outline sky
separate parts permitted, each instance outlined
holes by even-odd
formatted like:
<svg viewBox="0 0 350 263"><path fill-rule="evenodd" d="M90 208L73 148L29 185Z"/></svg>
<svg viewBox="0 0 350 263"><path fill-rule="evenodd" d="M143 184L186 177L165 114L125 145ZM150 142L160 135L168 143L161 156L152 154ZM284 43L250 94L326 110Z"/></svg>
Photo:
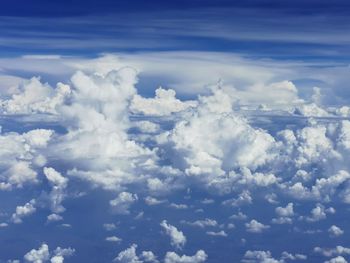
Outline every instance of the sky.
<svg viewBox="0 0 350 263"><path fill-rule="evenodd" d="M123 263L214 263L218 262L267 263L305 262L344 263L350 261L349 215L350 193L350 131L349 50L350 2L343 0L328 1L216 0L176 0L170 1L148 0L91 0L33 1L14 0L2 3L0 10L0 200L0 263L118 262Z"/></svg>

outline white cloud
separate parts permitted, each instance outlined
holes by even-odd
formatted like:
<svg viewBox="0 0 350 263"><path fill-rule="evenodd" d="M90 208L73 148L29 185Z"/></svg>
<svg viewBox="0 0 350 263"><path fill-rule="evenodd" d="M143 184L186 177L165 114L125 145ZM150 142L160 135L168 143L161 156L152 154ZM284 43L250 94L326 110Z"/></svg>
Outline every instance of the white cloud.
<svg viewBox="0 0 350 263"><path fill-rule="evenodd" d="M122 240L122 239L116 236L108 236L110 237L106 237L105 240L109 242L121 242Z"/></svg>
<svg viewBox="0 0 350 263"><path fill-rule="evenodd" d="M24 260L27 262L40 263L47 262L49 259L51 263L63 263L64 261L64 257L68 257L72 256L75 252L75 249L69 248L64 248L58 247L51 253L50 254L49 248L47 244L43 243L38 249L33 249L24 255ZM50 256L52 256L51 258L50 260Z"/></svg>
<svg viewBox="0 0 350 263"><path fill-rule="evenodd" d="M133 204L138 200L138 198L137 194L133 194L128 192L123 192L119 193L118 197L112 200L110 200L110 205L112 208L113 212L117 213L118 214L123 214L125 215L130 214L129 207Z"/></svg>
<svg viewBox="0 0 350 263"><path fill-rule="evenodd" d="M44 167L43 171L52 188L50 194L49 192L50 207L53 213L60 213L65 211L65 209L61 204L63 200L65 197L65 187L66 189L68 183L68 179L64 177L58 172L54 169L50 167Z"/></svg>
<svg viewBox="0 0 350 263"><path fill-rule="evenodd" d="M288 203L286 207L277 207L275 210L276 214L281 217L290 217L294 215L293 204L294 203Z"/></svg>
<svg viewBox="0 0 350 263"><path fill-rule="evenodd" d="M272 256L270 251L253 251L247 250L242 260L240 261L243 263L281 263L280 260L274 259Z"/></svg>
<svg viewBox="0 0 350 263"><path fill-rule="evenodd" d="M21 86L18 88L20 92L13 94L11 98L7 100L0 101L0 110L6 114L21 114L42 113L57 114L57 107L63 104L65 100L71 93L70 87L59 82L55 90L46 83L42 84L39 78L34 77L29 80L23 82Z"/></svg>
<svg viewBox="0 0 350 263"><path fill-rule="evenodd" d="M345 247L341 246L337 246L334 248L327 248L315 247L314 250L315 253L318 253L326 257L331 257L341 255L350 255L350 248Z"/></svg>
<svg viewBox="0 0 350 263"><path fill-rule="evenodd" d="M332 225L328 230L329 235L332 237L336 237L340 236L344 234L344 231L342 229L335 225Z"/></svg>
<svg viewBox="0 0 350 263"><path fill-rule="evenodd" d="M226 237L229 235L224 231L222 230L217 232L211 231L207 231L206 234L210 236L217 236L222 237Z"/></svg>
<svg viewBox="0 0 350 263"><path fill-rule="evenodd" d="M40 248L39 246L39 249L33 249L26 254L25 253L24 259L28 262L41 263L46 261L49 260L50 257L49 248L47 244L42 244Z"/></svg>
<svg viewBox="0 0 350 263"><path fill-rule="evenodd" d="M263 224L254 219L247 223L245 223L245 224L247 232L254 233L261 233L266 230L270 228L270 226L266 225Z"/></svg>
<svg viewBox="0 0 350 263"><path fill-rule="evenodd" d="M129 248L125 250L120 252L117 257L113 260L113 262L130 263L142 263L142 262L136 254L136 250L137 246L136 244L132 244Z"/></svg>
<svg viewBox="0 0 350 263"><path fill-rule="evenodd" d="M167 90L160 87L155 92L155 98L144 98L138 94L134 95L130 105L130 110L135 113L140 113L146 115L163 116L167 116L173 113L179 112L187 109L191 107L195 107L197 103L194 101L187 101L183 102L176 98L176 93L174 90L170 89Z"/></svg>
<svg viewBox="0 0 350 263"><path fill-rule="evenodd" d="M324 262L326 263L346 263L348 262L345 258L341 256L337 256L337 257L331 259L327 261Z"/></svg>
<svg viewBox="0 0 350 263"><path fill-rule="evenodd" d="M160 225L164 231L164 233L170 237L171 245L178 249L179 249L183 248L186 242L186 238L182 231L179 231L176 227L169 224L168 224L166 220L163 220Z"/></svg>
<svg viewBox="0 0 350 263"><path fill-rule="evenodd" d="M63 217L57 214L51 214L47 216L47 221L50 222L55 222L63 220Z"/></svg>
<svg viewBox="0 0 350 263"><path fill-rule="evenodd" d="M41 157L41 152L45 149L53 134L53 130L37 129L21 134L13 132L9 133L2 133L0 128L0 167L2 171L0 175L2 188L7 189L11 189L12 187L16 187L20 188L27 184L32 184L38 182L36 167L44 165L46 161L38 161Z"/></svg>
<svg viewBox="0 0 350 263"><path fill-rule="evenodd" d="M198 250L195 255L191 256L184 255L180 256L174 252L167 252L164 261L164 263L196 263L205 262L207 258L207 254L202 250Z"/></svg>
<svg viewBox="0 0 350 263"><path fill-rule="evenodd" d="M136 253L137 246L136 244L132 244L131 246L123 251L121 251L118 255L113 261L114 262L127 263L141 263L145 262L154 263L159 263L159 262L153 252L149 251L142 251L139 257Z"/></svg>
<svg viewBox="0 0 350 263"><path fill-rule="evenodd" d="M35 206L36 202L35 199L32 199L31 201L22 206L17 206L16 209L15 213L13 213L11 217L11 221L16 224L18 224L22 223L22 218L25 217L26 217L32 214L36 211L36 207Z"/></svg>
<svg viewBox="0 0 350 263"><path fill-rule="evenodd" d="M214 227L218 226L218 225L217 221L212 219L207 218L203 220L197 220L193 222L184 221L182 222L188 225L193 226L194 226L202 228L210 227Z"/></svg>

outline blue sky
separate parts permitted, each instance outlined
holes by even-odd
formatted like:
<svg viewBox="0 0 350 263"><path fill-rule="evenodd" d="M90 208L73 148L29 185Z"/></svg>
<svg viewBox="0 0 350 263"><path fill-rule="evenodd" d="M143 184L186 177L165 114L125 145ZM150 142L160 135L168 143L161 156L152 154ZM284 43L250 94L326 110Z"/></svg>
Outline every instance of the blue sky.
<svg viewBox="0 0 350 263"><path fill-rule="evenodd" d="M48 54L47 53L91 56L103 52L159 50L192 50L233 52L253 56L273 57L280 59L315 59L345 61L349 55L349 3L345 1L277 1L138 1L59 1L40 1L13 1L4 3L1 9L1 56L32 53Z"/></svg>
<svg viewBox="0 0 350 263"><path fill-rule="evenodd" d="M350 263L349 209L350 199L350 91L348 87L350 72L350 2L343 0L276 1L182 0L165 1L147 0L96 0L28 1L13 0L1 3L0 14L0 201L0 263L58 263L67 262L102 263L106 262L133 263L286 263L301 262Z"/></svg>

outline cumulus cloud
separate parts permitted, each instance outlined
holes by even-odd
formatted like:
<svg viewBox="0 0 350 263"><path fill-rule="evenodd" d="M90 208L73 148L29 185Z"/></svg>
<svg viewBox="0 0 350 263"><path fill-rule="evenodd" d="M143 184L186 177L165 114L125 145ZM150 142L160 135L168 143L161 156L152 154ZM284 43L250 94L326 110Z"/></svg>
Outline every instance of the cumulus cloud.
<svg viewBox="0 0 350 263"><path fill-rule="evenodd" d="M246 251L244 256L242 260L240 261L243 263L280 263L280 261L272 257L272 255L270 251L253 251L247 250L249 251Z"/></svg>
<svg viewBox="0 0 350 263"><path fill-rule="evenodd" d="M40 82L40 78L34 77L29 80L23 82L18 88L19 92L17 94L13 94L11 98L7 100L0 101L0 108L3 113L8 114L23 114L38 113L42 113L57 114L57 108L62 105L66 98L70 95L71 91L69 86L61 83L58 83L56 88L54 89L46 83L44 84Z"/></svg>
<svg viewBox="0 0 350 263"><path fill-rule="evenodd" d="M65 197L65 187L66 189L68 183L68 179L64 177L58 172L54 169L50 167L44 167L43 171L52 188L51 192L49 193L50 207L53 213L60 213L65 211L65 209L61 204L63 200Z"/></svg>
<svg viewBox="0 0 350 263"><path fill-rule="evenodd" d="M47 244L43 243L38 249L33 249L24 255L24 259L27 263L28 262L40 263L47 262L49 259L51 263L62 263L64 262L64 258L67 257L71 256L74 254L75 250L71 248L63 248L57 247L52 253L49 251L49 247Z"/></svg>
<svg viewBox="0 0 350 263"><path fill-rule="evenodd" d="M247 232L254 233L261 233L266 230L270 228L270 226L269 225L265 225L261 223L254 219L247 223L245 223L245 224Z"/></svg>
<svg viewBox="0 0 350 263"><path fill-rule="evenodd" d="M135 113L140 113L146 115L163 116L167 116L173 113L179 112L187 109L191 107L194 107L198 104L194 101L187 101L183 102L176 98L176 93L174 90L170 89L167 90L160 87L160 88L156 89L154 98L144 98L140 95L136 94L133 98L130 105L130 110Z"/></svg>
<svg viewBox="0 0 350 263"><path fill-rule="evenodd" d="M157 263L159 262L153 252L149 251L142 251L142 253L138 256L136 252L137 246L136 244L132 244L130 247L125 250L120 252L117 257L113 260L113 262L130 263L141 263L146 262L153 263Z"/></svg>
<svg viewBox="0 0 350 263"><path fill-rule="evenodd" d="M24 259L28 262L41 263L46 261L49 260L50 255L49 252L49 248L47 244L43 244L36 250L37 249L33 249L26 254L25 253Z"/></svg>
<svg viewBox="0 0 350 263"><path fill-rule="evenodd" d="M182 231L179 231L175 226L168 224L166 220L163 220L160 225L162 228L165 234L169 236L170 238L171 245L178 249L179 249L183 248L185 244L187 239L186 238Z"/></svg>
<svg viewBox="0 0 350 263"><path fill-rule="evenodd" d="M175 153L169 153L170 156L174 156L173 163L177 166L182 166L186 174L194 177L206 185L224 189L221 191L231 191L232 185L239 184L247 184L252 183L263 186L276 182L276 178L272 175L258 174L252 175L251 171L271 160L273 155L273 150L275 142L272 136L262 130L252 128L245 120L233 112L233 100L231 96L218 87L212 91L212 95L208 96L199 97L199 105L193 112L187 114L185 119L178 122L172 131L160 135L158 141L160 144L164 144L165 149L172 149ZM232 170L237 170L237 173Z"/></svg>
<svg viewBox="0 0 350 263"><path fill-rule="evenodd" d="M345 258L341 256L338 256L329 260L325 261L325 263L346 263L348 262Z"/></svg>
<svg viewBox="0 0 350 263"><path fill-rule="evenodd" d="M130 214L129 207L138 200L138 198L137 194L133 194L128 192L122 192L120 193L119 193L118 197L112 200L110 200L110 205L112 208L113 212L117 213L118 214L123 214L125 215Z"/></svg>
<svg viewBox="0 0 350 263"><path fill-rule="evenodd" d="M299 101L297 90L293 83L288 81L266 84L252 85L246 92L225 86L214 87L205 95L199 95L196 101L182 101L176 98L175 90L157 89L155 98L144 98L136 92L137 72L132 68L125 67L110 71L105 69L98 72L78 72L72 76L70 87L58 83L56 90L34 78L8 99L2 101L2 109L12 109L13 114L24 113L28 114L45 113L56 115L55 124L60 125L61 132L44 129L35 129L24 132L0 132L0 190L22 189L31 183L40 189L42 182L47 182L51 190L47 193L51 213L47 218L48 222L62 221L63 201L68 195L68 184L74 184L78 179L89 182L91 186L111 190L116 198L109 201L111 211L120 215L128 215L134 219L149 220L148 210L158 209L152 206L167 203L162 209L176 208L170 213L184 213L201 212L204 219L188 218L181 223L205 229L205 233L212 236L228 236L224 230L235 227L226 221L221 224L210 218L215 208L238 212L229 219L246 220L248 216L239 211L246 205L256 206L262 202L269 202L276 216L271 222L277 224L293 224L296 215L295 206L303 212L304 200L316 203L310 214L298 218L311 223L323 220L330 226L328 233L333 237L341 235L344 231L330 221L335 210L324 205L329 201L350 203L350 179L348 159L350 152L350 121L339 119L335 114L347 114L345 108L333 111L323 107L315 96L315 105ZM243 262L280 262L284 260L303 260L303 255L284 252L279 259L274 259L269 251L247 252ZM158 262L151 250L136 254L136 245L132 245L115 258L121 262ZM263 102L269 104L290 105L298 103L299 117L285 111L269 110L270 105L263 111L244 108L244 102L256 104ZM164 221L160 224L164 233L170 237L171 245L178 249L183 248L187 240L183 232ZM43 200L39 197L16 209L11 218L13 223L20 223L24 217L34 213ZM168 262L203 262L207 256L181 256L169 251ZM271 227L253 219L243 225L249 233L262 233ZM145 201L144 212L131 213L131 208L141 198ZM171 198L168 194L179 189L188 190L183 200ZM303 118L307 116L331 116L319 112L319 108L327 113L333 112L332 118ZM62 262L62 255L51 255L51 261ZM104 228L110 232L116 228L116 224L105 224ZM119 238L111 234L105 240L119 242ZM266 88L275 92L264 95ZM209 193L197 198L196 193ZM51 167L63 167L61 172ZM223 204L216 208L212 203ZM112 63L108 67L120 67ZM281 122L275 120L275 113ZM259 94L256 99L254 93Z"/></svg>
<svg viewBox="0 0 350 263"><path fill-rule="evenodd" d="M184 255L180 256L174 252L167 252L164 261L164 263L196 263L205 262L207 258L207 254L202 250L198 250L195 255L191 256Z"/></svg>
<svg viewBox="0 0 350 263"><path fill-rule="evenodd" d="M350 255L350 248L345 247L341 246L337 246L334 248L327 248L315 247L313 251L316 253L320 254L326 257L332 257L342 255Z"/></svg>
<svg viewBox="0 0 350 263"><path fill-rule="evenodd" d="M42 152L47 146L53 134L53 130L35 129L25 133L20 134L15 132L9 133L2 133L0 128L0 168L1 188L5 190L15 187L20 188L27 184L37 183L38 181L36 168L45 165L45 157L42 156Z"/></svg>
<svg viewBox="0 0 350 263"><path fill-rule="evenodd" d="M147 166L147 160L153 157L151 151L142 147L128 137L127 130L130 126L128 115L128 106L136 90L134 86L137 81L136 72L130 68L123 68L117 71L112 71L105 75L88 75L82 72L77 72L72 78L73 90L69 105L60 106L60 114L64 118L68 133L61 137L52 148L53 154L66 162L71 169L66 174L89 181L93 184L108 189L118 189L123 184L127 184L138 180L136 169Z"/></svg>
<svg viewBox="0 0 350 263"><path fill-rule="evenodd" d="M16 224L18 224L22 223L22 219L25 217L29 216L35 212L36 211L36 207L35 206L36 202L35 199L32 199L31 201L22 206L17 206L16 209L15 213L12 214L11 221Z"/></svg>
<svg viewBox="0 0 350 263"><path fill-rule="evenodd" d="M344 234L344 231L339 227L335 225L332 225L328 230L329 235L332 237L336 237L340 236Z"/></svg>

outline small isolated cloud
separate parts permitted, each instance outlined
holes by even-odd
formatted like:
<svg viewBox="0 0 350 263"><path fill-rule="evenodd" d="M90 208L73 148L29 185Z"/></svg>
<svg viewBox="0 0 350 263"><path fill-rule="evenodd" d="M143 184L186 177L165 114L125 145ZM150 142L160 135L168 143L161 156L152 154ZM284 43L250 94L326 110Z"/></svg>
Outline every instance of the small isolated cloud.
<svg viewBox="0 0 350 263"><path fill-rule="evenodd" d="M280 261L272 257L272 255L270 251L253 251L247 250L249 251L246 251L244 256L242 260L240 261L243 263L280 263Z"/></svg>
<svg viewBox="0 0 350 263"><path fill-rule="evenodd" d="M55 214L51 214L47 216L47 221L50 222L55 222L63 220L63 217L61 215Z"/></svg>
<svg viewBox="0 0 350 263"><path fill-rule="evenodd" d="M210 236L217 236L222 237L226 237L229 235L224 231L222 230L217 232L211 231L207 231L206 234Z"/></svg>
<svg viewBox="0 0 350 263"><path fill-rule="evenodd" d="M179 231L176 227L169 224L168 224L166 220L163 220L160 225L164 231L164 233L170 237L171 245L178 249L182 249L184 246L186 242L186 238L182 231Z"/></svg>
<svg viewBox="0 0 350 263"><path fill-rule="evenodd" d="M35 206L36 202L35 199L32 199L31 201L22 206L17 206L16 209L15 213L12 214L11 221L16 224L18 224L22 223L22 219L25 217L29 216L35 212L36 211L36 207Z"/></svg>
<svg viewBox="0 0 350 263"><path fill-rule="evenodd" d="M204 250L198 250L195 255L191 256L184 255L180 256L174 252L167 252L164 261L164 263L196 263L205 262L208 256L207 255Z"/></svg>
<svg viewBox="0 0 350 263"><path fill-rule="evenodd" d="M214 227L218 226L218 222L216 220L207 218L203 220L197 220L192 222L186 221L181 221L185 224L192 226L203 228L210 227Z"/></svg>
<svg viewBox="0 0 350 263"><path fill-rule="evenodd" d="M335 225L332 225L328 230L329 235L332 237L336 237L340 236L344 234L344 231L339 227Z"/></svg>
<svg viewBox="0 0 350 263"><path fill-rule="evenodd" d="M133 204L138 200L138 198L137 194L133 194L128 192L121 192L118 196L118 197L112 200L110 200L110 205L112 209L116 214L120 214L125 215L130 214L129 207Z"/></svg>
<svg viewBox="0 0 350 263"><path fill-rule="evenodd" d="M109 242L121 242L122 240L122 239L116 236L108 236L110 237L106 237L105 240Z"/></svg>
<svg viewBox="0 0 350 263"><path fill-rule="evenodd" d="M269 225L265 225L261 223L254 219L247 223L245 223L245 225L247 232L254 233L261 233L266 230L270 228L270 226Z"/></svg>

